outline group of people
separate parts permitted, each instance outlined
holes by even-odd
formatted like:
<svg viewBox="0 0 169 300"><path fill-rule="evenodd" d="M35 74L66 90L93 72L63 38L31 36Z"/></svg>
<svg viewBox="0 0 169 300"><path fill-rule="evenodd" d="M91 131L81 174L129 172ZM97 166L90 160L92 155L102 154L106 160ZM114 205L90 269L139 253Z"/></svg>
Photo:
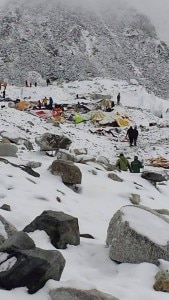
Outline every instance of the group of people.
<svg viewBox="0 0 169 300"><path fill-rule="evenodd" d="M134 146L137 146L137 142L138 134L137 126L134 127L134 129L131 125L130 127L127 131L126 137L128 137L130 145L131 148L133 145L134 142Z"/></svg>
<svg viewBox="0 0 169 300"><path fill-rule="evenodd" d="M128 160L124 155L123 153L120 153L120 155L116 163L116 166L119 170L124 171L128 171L128 170L132 173L140 173L140 169L144 167L142 162L138 159L138 156L134 156L134 160L130 164Z"/></svg>

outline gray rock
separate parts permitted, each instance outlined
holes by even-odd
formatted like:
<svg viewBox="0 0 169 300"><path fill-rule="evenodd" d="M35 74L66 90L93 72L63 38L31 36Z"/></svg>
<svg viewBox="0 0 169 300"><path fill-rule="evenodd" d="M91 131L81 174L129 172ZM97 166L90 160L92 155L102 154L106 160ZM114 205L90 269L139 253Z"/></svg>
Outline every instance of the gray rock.
<svg viewBox="0 0 169 300"><path fill-rule="evenodd" d="M155 209L153 210L160 214L165 215L169 215L169 210L167 209Z"/></svg>
<svg viewBox="0 0 169 300"><path fill-rule="evenodd" d="M117 169L116 165L110 164L109 163L106 167L106 170L110 172L113 171L117 170Z"/></svg>
<svg viewBox="0 0 169 300"><path fill-rule="evenodd" d="M68 184L81 184L82 176L82 174L80 170L77 166L72 163L74 162L59 160L55 160L49 168L52 174L55 175L61 176L63 183Z"/></svg>
<svg viewBox="0 0 169 300"><path fill-rule="evenodd" d="M0 244L0 252L6 252L11 253L11 252L16 250L17 249L23 250L27 249L31 249L35 248L35 244L33 240L28 236L28 234L22 231L18 231L20 232L16 232L6 240L4 242L1 246Z"/></svg>
<svg viewBox="0 0 169 300"><path fill-rule="evenodd" d="M112 179L113 181L122 182L123 182L123 178L122 180L117 174L113 173L109 173L108 176L108 178Z"/></svg>
<svg viewBox="0 0 169 300"><path fill-rule="evenodd" d="M74 156L73 155L62 150L59 150L57 153L57 159L66 161L70 161L75 162L76 160Z"/></svg>
<svg viewBox="0 0 169 300"><path fill-rule="evenodd" d="M103 164L108 165L109 164L109 160L107 158L103 156L99 156L96 161Z"/></svg>
<svg viewBox="0 0 169 300"><path fill-rule="evenodd" d="M164 242L158 243L153 233L156 230L158 233L158 237L163 237L165 233L165 241L166 239L166 233L169 229L169 220L155 211L143 206L132 206L128 205L130 206L125 206L118 210L110 221L107 233L107 238L106 242L109 247L109 255L111 259L119 262L130 263L137 263L146 262L153 263L157 264L159 258L167 260L169 259L169 250L168 241ZM139 220L143 220L144 227L141 223L138 229ZM155 224L160 223L160 227L156 229ZM151 228L148 233L147 228ZM142 229L146 226L146 230Z"/></svg>
<svg viewBox="0 0 169 300"><path fill-rule="evenodd" d="M11 209L10 205L6 204L3 204L0 208L7 211L11 211Z"/></svg>
<svg viewBox="0 0 169 300"><path fill-rule="evenodd" d="M0 247L4 242L4 241L18 231L17 230L17 229L3 217L0 214Z"/></svg>
<svg viewBox="0 0 169 300"><path fill-rule="evenodd" d="M33 150L33 148L32 143L28 140L24 138L16 136L11 136L10 132L3 132L2 131L1 136L4 138L8 139L11 143L15 143L17 145L23 144L28 150Z"/></svg>
<svg viewBox="0 0 169 300"><path fill-rule="evenodd" d="M37 168L41 166L43 164L41 162L31 161L30 161L25 165L31 168Z"/></svg>
<svg viewBox="0 0 169 300"><path fill-rule="evenodd" d="M166 181L165 177L158 173L149 171L143 171L141 175L141 177L149 181L157 183L155 182L159 182Z"/></svg>
<svg viewBox="0 0 169 300"><path fill-rule="evenodd" d="M136 205L140 205L139 204L141 200L140 199L140 195L136 194L131 194L130 198L129 198L132 204Z"/></svg>
<svg viewBox="0 0 169 300"><path fill-rule="evenodd" d="M74 149L74 153L77 155L84 155L82 154L86 155L87 153L87 148L82 148L80 149Z"/></svg>
<svg viewBox="0 0 169 300"><path fill-rule="evenodd" d="M67 288L64 287L56 289L50 291L49 295L50 295L51 300L118 300L118 299L108 294L94 289L90 290L83 290L72 288Z"/></svg>
<svg viewBox="0 0 169 300"><path fill-rule="evenodd" d="M49 279L60 280L61 275L65 265L65 260L61 253L55 250L54 251L50 250L45 250L37 248L32 248L34 249L22 250L17 249L11 253L4 260L5 266L1 258L0 278L0 287L4 289L10 290L14 288L21 287L27 287L30 294L34 293L44 286L44 285ZM7 252L0 252L0 259L2 254Z"/></svg>
<svg viewBox="0 0 169 300"><path fill-rule="evenodd" d="M17 157L16 152L17 154L18 149L15 145L7 143L0 143L0 156L6 156Z"/></svg>
<svg viewBox="0 0 169 300"><path fill-rule="evenodd" d="M156 274L155 279L155 284L153 286L154 290L158 291L167 292L169 293L169 272L165 271L160 271Z"/></svg>
<svg viewBox="0 0 169 300"><path fill-rule="evenodd" d="M39 145L41 150L46 151L55 150L60 148L63 149L69 149L70 145L72 142L69 138L63 135L57 135L49 133L44 133L44 134L40 136L35 138L35 142Z"/></svg>
<svg viewBox="0 0 169 300"><path fill-rule="evenodd" d="M74 245L79 245L80 243L80 236L78 223L78 219L72 216L66 214L62 212L50 211L51 210L47 211L44 211L41 215L37 217L28 225L24 228L25 233L26 232L32 232L36 230L43 230L49 235L51 242L56 248L61 249L65 249L67 246L67 244Z"/></svg>

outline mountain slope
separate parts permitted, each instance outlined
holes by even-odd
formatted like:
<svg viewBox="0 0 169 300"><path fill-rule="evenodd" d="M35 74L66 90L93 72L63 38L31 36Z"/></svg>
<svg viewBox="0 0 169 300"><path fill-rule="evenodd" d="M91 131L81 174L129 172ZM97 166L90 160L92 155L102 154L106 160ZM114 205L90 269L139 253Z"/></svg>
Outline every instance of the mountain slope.
<svg viewBox="0 0 169 300"><path fill-rule="evenodd" d="M154 28L146 17L130 9L123 5L113 1L113 5L107 0L104 7L97 5L93 2L85 7L80 3L78 6L75 0L69 5L68 1L47 1L45 0L34 3L30 0L27 4L21 0L19 1L14 1L2 10L0 16L0 44L1 42L0 54L1 80L8 78L10 82L17 84L22 84L27 78L28 71L35 71L41 74L44 78L49 77L54 80L58 80L62 79L70 81L75 80L82 80L95 77L110 77L116 79L122 79L129 80L133 78L137 79L139 83L163 97L168 97L169 75L168 67L169 63L169 49L164 42L159 41Z"/></svg>

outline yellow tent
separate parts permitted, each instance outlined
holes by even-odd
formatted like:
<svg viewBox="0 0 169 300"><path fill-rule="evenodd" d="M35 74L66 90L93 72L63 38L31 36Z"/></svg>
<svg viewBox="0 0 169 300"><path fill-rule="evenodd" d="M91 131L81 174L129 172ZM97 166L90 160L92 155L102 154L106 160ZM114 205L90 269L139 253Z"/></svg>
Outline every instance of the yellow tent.
<svg viewBox="0 0 169 300"><path fill-rule="evenodd" d="M25 101L21 101L15 104L17 105L15 106L16 108L17 109L21 111L28 109L30 107L30 103L24 100Z"/></svg>

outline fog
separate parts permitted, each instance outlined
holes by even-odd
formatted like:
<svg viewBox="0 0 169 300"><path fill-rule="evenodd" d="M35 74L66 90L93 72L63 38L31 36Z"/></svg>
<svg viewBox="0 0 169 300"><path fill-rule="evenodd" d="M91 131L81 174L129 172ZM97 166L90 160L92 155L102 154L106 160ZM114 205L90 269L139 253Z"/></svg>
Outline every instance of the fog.
<svg viewBox="0 0 169 300"><path fill-rule="evenodd" d="M55 0L55 1L56 3L58 1L66 3L70 5L82 5L82 7L87 6L89 9L90 5L92 8L95 7L101 6L105 7L105 6L109 7L114 5L114 3L118 3L121 2L129 5L137 9L138 11L143 13L147 15L150 19L153 25L155 25L158 34L161 39L166 41L169 45L169 0L89 0ZM16 0L0 0L0 7L3 7L4 5L8 5L9 2L13 2ZM34 4L40 1L45 1L43 0L34 0ZM54 0L48 0L48 4L53 1L54 1ZM27 3L27 0L20 0L23 2Z"/></svg>

